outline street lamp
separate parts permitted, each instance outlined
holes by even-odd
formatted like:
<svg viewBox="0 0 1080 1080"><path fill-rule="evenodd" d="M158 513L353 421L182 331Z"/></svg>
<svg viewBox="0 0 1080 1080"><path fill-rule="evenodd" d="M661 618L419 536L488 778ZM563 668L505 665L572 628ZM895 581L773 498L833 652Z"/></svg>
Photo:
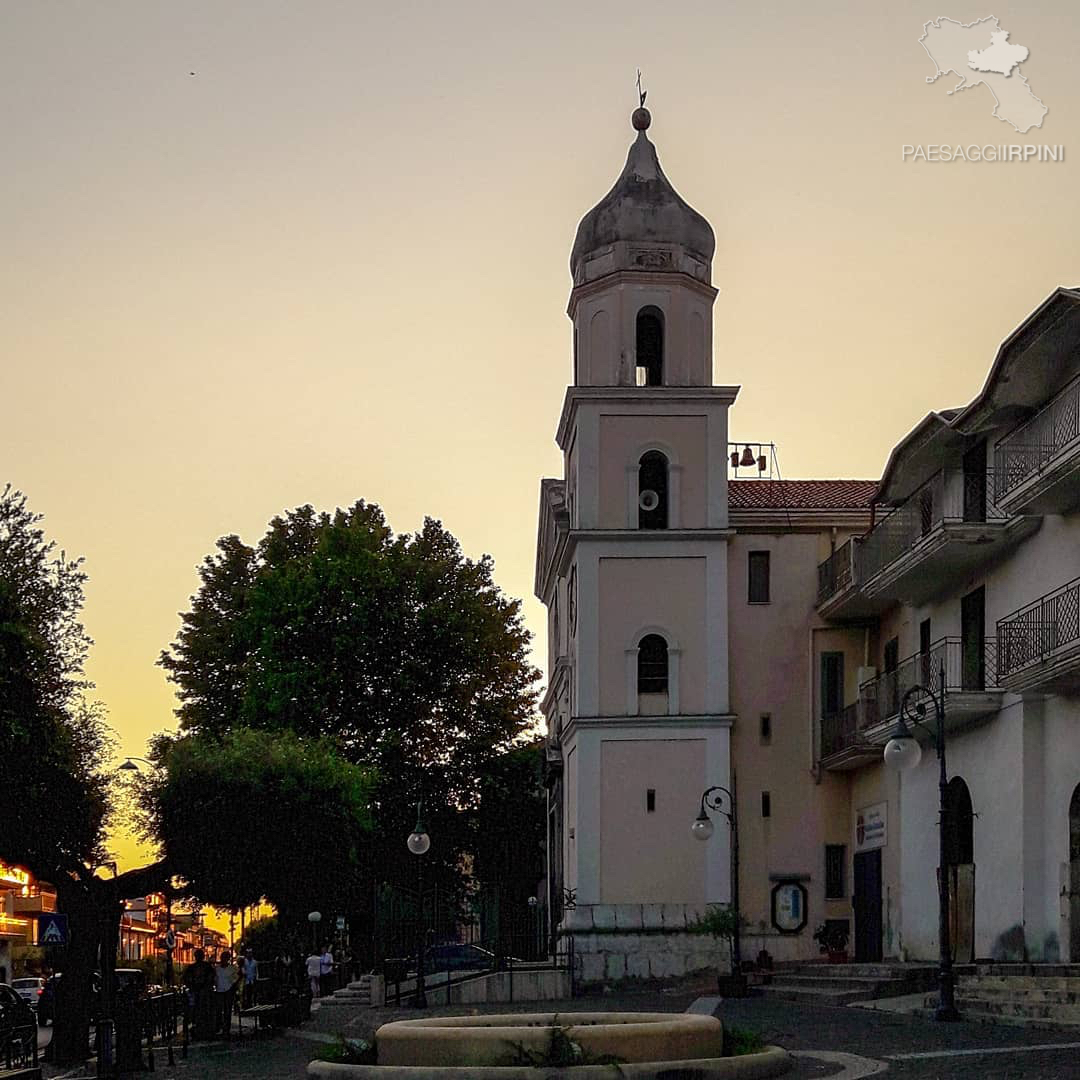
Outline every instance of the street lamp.
<svg viewBox="0 0 1080 1080"><path fill-rule="evenodd" d="M322 913L316 910L308 913L308 920L312 928L313 953L318 951L318 942L317 940L318 926L322 918Z"/></svg>
<svg viewBox="0 0 1080 1080"><path fill-rule="evenodd" d="M695 839L704 843L713 835L714 827L708 811L718 812L728 819L731 832L731 897L730 906L734 916L734 925L731 945L733 974L738 980L742 974L741 941L741 918L739 908L739 863L737 809L734 793L735 785L733 774L731 790L721 786L711 786L702 793L699 814L693 823L690 830ZM726 799L727 809L723 808Z"/></svg>
<svg viewBox="0 0 1080 1080"><path fill-rule="evenodd" d="M955 989L950 937L950 905L946 864L947 850L947 779L945 737L945 670L943 661L939 669L938 691L936 697L932 690L917 684L907 690L902 698L896 730L884 749L884 763L897 771L906 771L915 768L921 760L922 750L907 724L922 728L934 736L939 767L939 999L934 1019L941 1021L955 1021L960 1019L955 1003ZM912 702L913 698L921 695L929 698L934 704L936 723L932 730L925 722L926 706L922 701Z"/></svg>
<svg viewBox="0 0 1080 1080"><path fill-rule="evenodd" d="M141 762L153 768L159 768L156 764L144 758L135 756L137 757L128 757L117 767L118 771L137 772L141 772L139 765L135 762Z"/></svg>
<svg viewBox="0 0 1080 1080"><path fill-rule="evenodd" d="M418 879L417 896L418 908L417 931L417 967L416 990L413 1006L418 1009L427 1008L424 965L425 941L423 883L423 856L428 852L431 842L430 837L422 820L422 802L418 802L416 825L407 840L408 850L414 855L418 856Z"/></svg>

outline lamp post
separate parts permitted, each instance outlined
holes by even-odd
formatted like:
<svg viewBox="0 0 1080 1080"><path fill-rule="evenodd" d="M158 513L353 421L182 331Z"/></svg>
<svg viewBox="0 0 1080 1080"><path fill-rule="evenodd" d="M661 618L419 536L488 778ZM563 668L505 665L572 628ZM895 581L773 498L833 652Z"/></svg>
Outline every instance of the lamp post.
<svg viewBox="0 0 1080 1080"><path fill-rule="evenodd" d="M945 670L943 660L939 669L939 683L936 694L929 688L916 684L907 690L902 699L895 733L884 748L885 764L897 771L907 771L916 767L921 759L921 748L909 729L908 723L922 728L934 736L939 766L939 999L934 1018L939 1021L954 1021L960 1018L955 1005L955 988L950 936L950 907L947 868L947 778L945 736ZM911 702L919 694L928 697L934 704L936 723L932 731L925 722L926 706L922 701Z"/></svg>
<svg viewBox="0 0 1080 1080"><path fill-rule="evenodd" d="M734 917L734 926L731 945L733 974L738 980L742 974L741 939L741 918L739 908L739 861L737 811L735 795L735 783L733 774L731 790L721 786L711 786L702 793L699 814L691 826L691 833L699 842L706 842L713 835L714 827L708 811L718 812L728 819L731 833L731 907ZM726 800L727 809L723 809Z"/></svg>
<svg viewBox="0 0 1080 1080"><path fill-rule="evenodd" d="M418 905L417 934L417 967L416 990L413 1004L415 1008L422 1009L427 1007L424 964L425 942L423 883L423 874L424 856L430 848L431 840L422 821L422 802L418 802L416 825L407 840L407 847L412 854L417 856L418 874L417 899Z"/></svg>

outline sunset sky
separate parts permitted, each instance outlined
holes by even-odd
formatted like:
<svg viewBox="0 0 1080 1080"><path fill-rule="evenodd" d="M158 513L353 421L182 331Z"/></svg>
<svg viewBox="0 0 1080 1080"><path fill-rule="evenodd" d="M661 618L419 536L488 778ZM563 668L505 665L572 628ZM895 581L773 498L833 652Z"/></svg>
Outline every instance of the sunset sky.
<svg viewBox="0 0 1080 1080"><path fill-rule="evenodd" d="M417 529L425 514L441 518L471 556L492 553L500 586L525 600L540 666L544 655L542 608L531 596L539 479L562 471L553 436L570 369L567 262L577 222L620 173L630 141L636 67L642 68L660 161L676 188L716 229L715 379L744 387L732 414L733 438L775 442L785 477L877 477L891 446L930 409L964 404L977 394L1000 341L1058 284L1080 285L1080 96L1076 87L1080 24L1075 2L955 5L836 3L611 2L365 3L358 0L7 1L0 5L2 392L0 479L24 490L53 538L87 560L86 626L96 641L89 669L126 754L145 754L145 737L172 724L173 694L156 662L197 584L196 566L226 532L255 542L274 513L307 502L326 509L362 498L380 503L396 531ZM967 23L991 14L1031 56L1020 70L1049 111L1041 127L1021 135L998 119L985 86L951 96L919 42L924 22L943 15ZM1064 144L1064 163L903 162L903 144Z"/></svg>

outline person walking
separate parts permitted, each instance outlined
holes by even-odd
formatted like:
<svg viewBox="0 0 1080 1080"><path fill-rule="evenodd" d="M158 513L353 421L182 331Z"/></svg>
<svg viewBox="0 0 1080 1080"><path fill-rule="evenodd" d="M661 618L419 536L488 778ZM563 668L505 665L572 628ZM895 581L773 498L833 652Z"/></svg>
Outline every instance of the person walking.
<svg viewBox="0 0 1080 1080"><path fill-rule="evenodd" d="M218 963L214 971L214 983L216 1010L216 1029L227 1038L231 1038L231 1020L239 974L237 967L233 964L230 950L222 950Z"/></svg>
<svg viewBox="0 0 1080 1080"><path fill-rule="evenodd" d="M215 981L214 967L205 958L204 949L194 949L194 962L185 969L181 981L186 989L192 1024L192 1033L194 1038L206 1038L212 1036L214 1027L213 1012L213 989Z"/></svg>
<svg viewBox="0 0 1080 1080"><path fill-rule="evenodd" d="M322 990L322 995L326 996L333 992L334 988L333 983L334 959L330 943L326 943L320 958L320 979Z"/></svg>
<svg viewBox="0 0 1080 1080"><path fill-rule="evenodd" d="M254 956L251 946L245 948L245 953L242 963L243 986L242 1001L242 1008L247 1009L253 1007L257 1002L257 990L258 964Z"/></svg>
<svg viewBox="0 0 1080 1080"><path fill-rule="evenodd" d="M320 976L322 959L317 949L313 948L312 953L307 957L306 964L306 970L309 980L312 998L315 999L321 996Z"/></svg>

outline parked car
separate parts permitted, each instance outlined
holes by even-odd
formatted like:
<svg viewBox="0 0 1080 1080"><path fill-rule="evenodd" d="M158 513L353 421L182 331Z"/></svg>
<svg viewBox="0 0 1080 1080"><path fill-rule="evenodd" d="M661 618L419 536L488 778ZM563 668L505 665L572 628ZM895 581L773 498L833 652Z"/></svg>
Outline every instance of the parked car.
<svg viewBox="0 0 1080 1080"><path fill-rule="evenodd" d="M10 986L33 1009L37 1009L39 999L43 992L44 986L46 981L44 977L24 977L11 980Z"/></svg>
<svg viewBox="0 0 1080 1080"><path fill-rule="evenodd" d="M37 1039L34 1011L9 984L0 983L0 1032L5 1042L22 1044L26 1052L30 1053ZM0 1059L0 1067L5 1063Z"/></svg>

